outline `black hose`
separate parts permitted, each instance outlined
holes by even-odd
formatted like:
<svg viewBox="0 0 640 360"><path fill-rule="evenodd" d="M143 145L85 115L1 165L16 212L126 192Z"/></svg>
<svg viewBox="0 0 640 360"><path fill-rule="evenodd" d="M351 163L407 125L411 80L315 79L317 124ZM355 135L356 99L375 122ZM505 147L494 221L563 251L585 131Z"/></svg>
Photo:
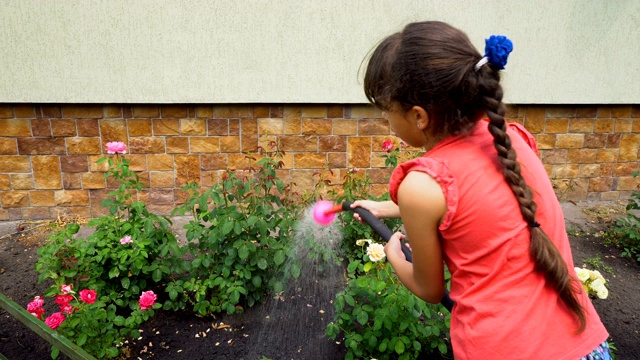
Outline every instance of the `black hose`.
<svg viewBox="0 0 640 360"><path fill-rule="evenodd" d="M347 201L342 204L342 209L345 211L351 211L357 213L363 221L368 225L385 241L389 241L393 233L381 220L376 217L368 210L362 207L351 208L352 202ZM445 289L445 293L440 303L450 312L451 312L454 303L449 296L449 292ZM412 254L405 242L401 242L401 247L407 261L412 262Z"/></svg>

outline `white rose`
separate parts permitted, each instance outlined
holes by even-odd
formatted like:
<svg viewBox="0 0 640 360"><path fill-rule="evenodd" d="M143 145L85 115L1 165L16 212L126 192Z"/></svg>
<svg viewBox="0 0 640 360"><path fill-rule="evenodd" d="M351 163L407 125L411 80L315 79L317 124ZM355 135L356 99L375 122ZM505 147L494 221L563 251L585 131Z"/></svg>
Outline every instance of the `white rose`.
<svg viewBox="0 0 640 360"><path fill-rule="evenodd" d="M604 280L603 276L601 274L598 270L594 270L590 272L590 278L593 280L599 279L603 279Z"/></svg>
<svg viewBox="0 0 640 360"><path fill-rule="evenodd" d="M372 243L367 248L367 254L369 257L371 261L376 262L381 260L385 258L384 246L382 244Z"/></svg>
<svg viewBox="0 0 640 360"><path fill-rule="evenodd" d="M356 243L357 246L364 246L366 243L371 244L372 241L369 239L359 239L361 240L357 240Z"/></svg>
<svg viewBox="0 0 640 360"><path fill-rule="evenodd" d="M584 282L590 278L590 271L587 269L576 267L575 268L576 274L580 281Z"/></svg>
<svg viewBox="0 0 640 360"><path fill-rule="evenodd" d="M608 296L608 292L607 288L603 286L602 288L598 290L596 294L598 298L602 299L606 299Z"/></svg>
<svg viewBox="0 0 640 360"><path fill-rule="evenodd" d="M590 283L589 286L592 290L597 292L604 288L606 289L604 283L602 279L597 278Z"/></svg>

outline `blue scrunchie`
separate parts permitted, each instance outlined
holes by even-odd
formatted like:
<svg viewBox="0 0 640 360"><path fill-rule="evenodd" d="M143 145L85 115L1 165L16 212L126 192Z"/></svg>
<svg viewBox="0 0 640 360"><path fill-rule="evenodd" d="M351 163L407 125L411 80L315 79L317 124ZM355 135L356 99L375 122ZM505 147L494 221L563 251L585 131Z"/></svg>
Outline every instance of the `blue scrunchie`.
<svg viewBox="0 0 640 360"><path fill-rule="evenodd" d="M507 63L507 61L509 54L513 49L513 45L511 41L506 36L498 35L492 35L490 38L485 40L485 57L487 57L488 61L494 68L499 69L503 69Z"/></svg>

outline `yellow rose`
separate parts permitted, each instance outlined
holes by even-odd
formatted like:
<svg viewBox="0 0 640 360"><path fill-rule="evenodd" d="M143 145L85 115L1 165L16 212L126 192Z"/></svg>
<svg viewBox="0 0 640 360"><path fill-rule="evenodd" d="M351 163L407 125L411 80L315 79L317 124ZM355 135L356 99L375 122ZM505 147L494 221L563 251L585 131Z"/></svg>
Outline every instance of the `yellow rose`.
<svg viewBox="0 0 640 360"><path fill-rule="evenodd" d="M380 244L374 243L373 243L368 246L367 250L367 254L372 262L376 262L381 260L385 258L384 246Z"/></svg>

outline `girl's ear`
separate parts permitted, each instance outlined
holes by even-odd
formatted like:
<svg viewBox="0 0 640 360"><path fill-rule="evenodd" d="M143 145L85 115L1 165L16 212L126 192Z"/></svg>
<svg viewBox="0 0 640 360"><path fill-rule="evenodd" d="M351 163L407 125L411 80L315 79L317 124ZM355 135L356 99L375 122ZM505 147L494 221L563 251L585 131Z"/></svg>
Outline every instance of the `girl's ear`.
<svg viewBox="0 0 640 360"><path fill-rule="evenodd" d="M422 107L418 106L414 106L409 110L409 115L414 122L416 123L417 127L421 130L423 130L427 128L429 124L429 120L430 120L427 112Z"/></svg>

